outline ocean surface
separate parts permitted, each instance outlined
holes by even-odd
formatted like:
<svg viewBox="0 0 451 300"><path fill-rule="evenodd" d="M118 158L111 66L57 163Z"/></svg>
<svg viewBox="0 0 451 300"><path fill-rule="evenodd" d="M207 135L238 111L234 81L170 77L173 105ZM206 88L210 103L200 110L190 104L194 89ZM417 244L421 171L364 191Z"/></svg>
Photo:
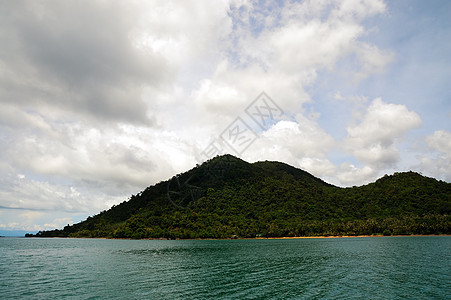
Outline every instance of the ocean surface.
<svg viewBox="0 0 451 300"><path fill-rule="evenodd" d="M83 239L0 238L0 299L7 299L451 299L451 237L439 236L418 237L376 237L309 239L239 240L117 240Z"/></svg>

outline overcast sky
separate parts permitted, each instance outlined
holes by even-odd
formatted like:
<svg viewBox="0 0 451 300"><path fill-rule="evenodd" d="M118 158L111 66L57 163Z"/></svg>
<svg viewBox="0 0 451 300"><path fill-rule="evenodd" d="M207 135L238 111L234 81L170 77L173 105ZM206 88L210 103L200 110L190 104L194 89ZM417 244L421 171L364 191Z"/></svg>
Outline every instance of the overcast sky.
<svg viewBox="0 0 451 300"><path fill-rule="evenodd" d="M16 1L0 0L0 230L37 230L59 228L84 219L123 201L147 187L193 167L220 149L249 161L270 160L283 161L339 186L362 185L392 172L413 170L446 181L451 182L451 1L384 1L380 0L308 1L134 1ZM237 138L232 132L246 134Z"/></svg>

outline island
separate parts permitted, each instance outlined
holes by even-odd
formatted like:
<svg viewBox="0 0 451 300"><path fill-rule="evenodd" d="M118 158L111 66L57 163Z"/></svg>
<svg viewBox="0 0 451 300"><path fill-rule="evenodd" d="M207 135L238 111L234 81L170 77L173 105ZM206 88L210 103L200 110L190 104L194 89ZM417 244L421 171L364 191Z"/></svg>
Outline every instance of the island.
<svg viewBox="0 0 451 300"><path fill-rule="evenodd" d="M82 222L59 229L38 232L26 236L41 237L124 238L137 239L208 239L340 236L377 235L449 234L451 230L451 184L410 171L386 175L374 182L365 185L344 188L332 185L302 170L281 162L267 161L249 163L231 155L223 155L211 159L183 173L149 187L119 204L88 218Z"/></svg>

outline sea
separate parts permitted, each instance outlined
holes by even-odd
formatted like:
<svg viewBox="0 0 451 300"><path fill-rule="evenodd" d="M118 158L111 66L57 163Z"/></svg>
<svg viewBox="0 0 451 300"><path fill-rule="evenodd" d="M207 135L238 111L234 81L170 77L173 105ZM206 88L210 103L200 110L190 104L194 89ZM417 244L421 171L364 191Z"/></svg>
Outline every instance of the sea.
<svg viewBox="0 0 451 300"><path fill-rule="evenodd" d="M7 299L451 299L451 236L406 236L400 237L310 238L306 239L248 239L226 240L131 240L36 238L0 238L0 299Z"/></svg>

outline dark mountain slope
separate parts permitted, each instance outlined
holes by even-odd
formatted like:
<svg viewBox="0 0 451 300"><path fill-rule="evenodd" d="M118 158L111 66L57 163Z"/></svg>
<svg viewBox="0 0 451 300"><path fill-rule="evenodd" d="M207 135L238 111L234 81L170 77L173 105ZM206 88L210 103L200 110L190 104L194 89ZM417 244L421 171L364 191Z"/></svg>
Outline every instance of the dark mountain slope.
<svg viewBox="0 0 451 300"><path fill-rule="evenodd" d="M451 233L451 184L425 177L413 172L399 173L381 178L374 183L359 187L341 188L329 184L304 171L283 163L266 161L251 164L230 155L224 155L210 160L169 180L150 187L126 201L80 223L58 230L39 232L37 236L111 237L124 238L215 238L269 236L353 235L382 233L387 234L418 234Z"/></svg>

